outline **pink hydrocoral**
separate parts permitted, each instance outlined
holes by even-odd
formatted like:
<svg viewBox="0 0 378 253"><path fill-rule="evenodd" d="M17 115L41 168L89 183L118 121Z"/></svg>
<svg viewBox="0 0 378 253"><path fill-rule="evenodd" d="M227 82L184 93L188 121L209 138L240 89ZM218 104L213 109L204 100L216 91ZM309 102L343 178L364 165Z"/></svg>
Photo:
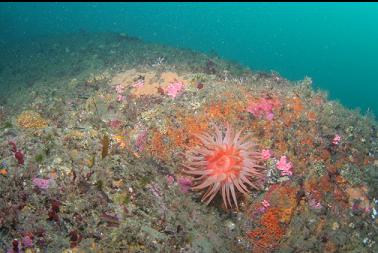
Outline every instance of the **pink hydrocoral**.
<svg viewBox="0 0 378 253"><path fill-rule="evenodd" d="M135 88L140 88L144 86L144 80L142 79L137 80L134 84L133 82L132 86Z"/></svg>
<svg viewBox="0 0 378 253"><path fill-rule="evenodd" d="M117 101L120 102L124 101L127 98L123 95L122 95L125 91L125 87L124 87L120 84L119 84L115 86L115 88L117 95Z"/></svg>
<svg viewBox="0 0 378 253"><path fill-rule="evenodd" d="M264 200L260 203L262 204L264 208L269 208L270 207L270 203L266 200Z"/></svg>
<svg viewBox="0 0 378 253"><path fill-rule="evenodd" d="M264 160L268 160L272 155L272 151L268 149L263 149L261 152L262 159Z"/></svg>
<svg viewBox="0 0 378 253"><path fill-rule="evenodd" d="M127 100L126 99L126 97L122 95L118 95L117 97L117 101L120 102Z"/></svg>
<svg viewBox="0 0 378 253"><path fill-rule="evenodd" d="M177 80L175 81L170 83L166 90L167 95L170 96L174 98L182 92L184 88L184 86L183 82L177 81Z"/></svg>
<svg viewBox="0 0 378 253"><path fill-rule="evenodd" d="M287 161L287 157L285 156L281 156L280 160L277 164L277 170L278 168L281 172L281 176L287 176L285 175L291 176L292 174L292 170L291 172L292 167L292 163Z"/></svg>
<svg viewBox="0 0 378 253"><path fill-rule="evenodd" d="M337 134L336 134L333 139L332 142L332 144L337 145L339 144L341 140L341 136Z"/></svg>
<svg viewBox="0 0 378 253"><path fill-rule="evenodd" d="M246 110L255 116L260 118L264 116L265 116L266 119L271 120L275 117L274 116L273 109L278 106L279 106L280 102L276 99L268 98L260 98L260 99L253 101L250 102Z"/></svg>
<svg viewBox="0 0 378 253"><path fill-rule="evenodd" d="M119 84L115 86L115 91L116 89L117 94L122 94L125 90L125 88L120 84Z"/></svg>

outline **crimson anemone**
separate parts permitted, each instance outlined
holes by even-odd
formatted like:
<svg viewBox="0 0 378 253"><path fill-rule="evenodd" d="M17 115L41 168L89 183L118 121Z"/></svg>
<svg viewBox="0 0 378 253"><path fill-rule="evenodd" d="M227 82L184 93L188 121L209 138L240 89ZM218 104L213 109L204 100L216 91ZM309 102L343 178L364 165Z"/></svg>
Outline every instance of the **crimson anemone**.
<svg viewBox="0 0 378 253"><path fill-rule="evenodd" d="M225 207L232 207L232 200L238 209L236 194L236 190L244 194L249 193L248 186L258 189L259 188L255 181L263 177L262 171L263 167L258 164L261 159L261 153L255 151L256 144L252 140L249 135L240 138L242 130L237 132L232 129L228 123L221 131L216 125L214 133L206 133L195 135L200 141L199 145L187 151L185 155L186 160L183 165L185 168L185 172L194 176L194 183L193 190L202 190L208 188L201 201L209 204L214 198L219 191L221 193Z"/></svg>

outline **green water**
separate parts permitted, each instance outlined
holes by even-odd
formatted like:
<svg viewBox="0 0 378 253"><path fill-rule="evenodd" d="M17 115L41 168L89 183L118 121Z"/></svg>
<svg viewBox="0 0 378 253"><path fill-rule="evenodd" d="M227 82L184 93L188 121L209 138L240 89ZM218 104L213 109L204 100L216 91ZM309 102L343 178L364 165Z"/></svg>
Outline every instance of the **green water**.
<svg viewBox="0 0 378 253"><path fill-rule="evenodd" d="M349 108L361 108L363 112L370 111L378 113L378 3L46 3L0 3L0 40L5 47L12 47L12 42L41 36L82 31L90 32L109 31L124 32L147 41L160 43L176 47L189 48L204 52L215 52L223 58L239 62L255 70L269 71L274 70L290 80L298 80L308 75L313 78L314 86L329 91L331 99L336 99Z"/></svg>

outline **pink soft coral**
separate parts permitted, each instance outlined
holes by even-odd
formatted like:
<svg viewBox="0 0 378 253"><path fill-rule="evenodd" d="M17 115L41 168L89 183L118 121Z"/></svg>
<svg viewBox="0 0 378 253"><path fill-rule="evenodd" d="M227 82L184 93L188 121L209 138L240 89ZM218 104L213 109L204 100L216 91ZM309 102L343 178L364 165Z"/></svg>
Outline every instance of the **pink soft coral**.
<svg viewBox="0 0 378 253"><path fill-rule="evenodd" d="M281 176L287 176L285 175L291 176L292 174L292 170L291 172L292 167L292 163L287 161L287 157L285 156L281 156L280 160L277 164L277 169L281 171Z"/></svg>

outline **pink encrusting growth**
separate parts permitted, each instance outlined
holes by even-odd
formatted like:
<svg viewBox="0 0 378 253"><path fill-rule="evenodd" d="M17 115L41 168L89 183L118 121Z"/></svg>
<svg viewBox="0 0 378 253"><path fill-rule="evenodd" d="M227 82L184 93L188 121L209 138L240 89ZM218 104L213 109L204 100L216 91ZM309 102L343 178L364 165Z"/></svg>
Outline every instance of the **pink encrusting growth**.
<svg viewBox="0 0 378 253"><path fill-rule="evenodd" d="M224 131L221 131L217 126L214 133L204 133L199 135L195 135L201 142L199 145L187 151L185 155L186 160L183 165L186 169L185 172L195 176L192 190L202 190L207 188L206 192L203 196L202 200L209 204L214 198L219 191L221 194L226 208L233 206L232 201L238 208L236 193L237 191L246 194L249 192L248 186L258 189L258 185L256 181L264 176L262 173L263 167L258 164L261 159L261 153L255 151L255 144L247 135L241 138L242 131L235 132L227 123Z"/></svg>
<svg viewBox="0 0 378 253"><path fill-rule="evenodd" d="M49 188L50 184L50 179L46 179L38 178L34 177L32 180L33 184L39 188L40 189L41 189L45 190Z"/></svg>
<svg viewBox="0 0 378 253"><path fill-rule="evenodd" d="M142 129L144 130L141 130L138 134L136 138L135 146L138 151L141 152L144 150L144 146L147 140L148 133L146 129Z"/></svg>
<svg viewBox="0 0 378 253"><path fill-rule="evenodd" d="M26 248L32 248L33 246L33 241L31 237L29 236L24 236L22 239L22 245Z"/></svg>
<svg viewBox="0 0 378 253"><path fill-rule="evenodd" d="M122 121L121 121L117 119L112 119L111 121L110 119L108 123L111 128L116 129L120 128L122 124Z"/></svg>
<svg viewBox="0 0 378 253"><path fill-rule="evenodd" d="M181 192L186 193L188 193L192 185L192 180L191 180L188 178L179 178L178 181L178 183L180 187Z"/></svg>
<svg viewBox="0 0 378 253"><path fill-rule="evenodd" d="M274 117L273 109L279 106L281 104L280 103L278 99L268 98L261 98L257 100L250 101L250 102L247 108L247 111L254 115L256 117L260 118L264 116L268 120L272 120Z"/></svg>
<svg viewBox="0 0 378 253"><path fill-rule="evenodd" d="M173 176L172 175L168 175L166 176L167 182L170 186L171 185L175 182L175 180Z"/></svg>

